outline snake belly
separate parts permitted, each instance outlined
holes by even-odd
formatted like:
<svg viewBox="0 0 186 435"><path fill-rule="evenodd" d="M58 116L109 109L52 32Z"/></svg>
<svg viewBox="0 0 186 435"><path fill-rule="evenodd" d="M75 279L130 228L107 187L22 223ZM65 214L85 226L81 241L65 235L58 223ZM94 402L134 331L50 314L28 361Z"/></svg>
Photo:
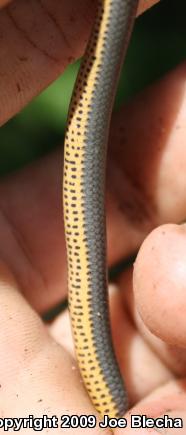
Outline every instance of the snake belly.
<svg viewBox="0 0 186 435"><path fill-rule="evenodd" d="M70 107L65 139L63 194L65 232L67 248L68 270L69 305L72 327L78 363L85 386L95 407L102 416L117 417L121 416L126 412L128 404L125 386L121 376L113 348L109 319L106 242L105 197L105 174L108 134L111 114L120 71L129 40L137 6L139 0L98 0L98 7L95 21L75 86Z"/></svg>

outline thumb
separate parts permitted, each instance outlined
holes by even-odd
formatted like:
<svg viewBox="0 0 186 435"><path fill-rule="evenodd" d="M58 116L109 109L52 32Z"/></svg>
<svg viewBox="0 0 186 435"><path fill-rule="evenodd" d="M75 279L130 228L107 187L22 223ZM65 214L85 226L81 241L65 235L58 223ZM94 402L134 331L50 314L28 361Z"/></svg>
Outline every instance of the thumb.
<svg viewBox="0 0 186 435"><path fill-rule="evenodd" d="M0 0L0 9L7 4L7 6L0 11L0 27L1 31L0 38L0 99L1 103L0 116L0 126L19 111L34 97L38 94L61 74L67 65L82 55L84 51L95 15L96 7L97 2L90 0L78 0L78 6L76 0L65 0L61 1L55 0L34 0L30 1L24 0L14 1L9 4L8 0ZM142 0L139 4L138 14L157 2L159 0Z"/></svg>
<svg viewBox="0 0 186 435"><path fill-rule="evenodd" d="M80 0L77 8L76 0L67 1L49 0L34 0L30 1L24 0L17 1L15 0L0 11L0 27L1 31L0 40L0 99L1 103L0 116L0 125L5 122L29 102L32 98L38 94L61 74L67 65L82 55L86 44L95 13L96 4L90 0ZM4 4L1 0L0 7Z"/></svg>

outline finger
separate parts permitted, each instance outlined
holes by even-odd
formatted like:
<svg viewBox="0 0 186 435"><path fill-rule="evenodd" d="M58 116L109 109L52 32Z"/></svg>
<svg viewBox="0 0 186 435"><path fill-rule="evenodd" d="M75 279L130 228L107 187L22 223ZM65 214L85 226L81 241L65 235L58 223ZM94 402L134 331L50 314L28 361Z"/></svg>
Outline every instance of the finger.
<svg viewBox="0 0 186 435"><path fill-rule="evenodd" d="M109 238L108 237L109 249L114 262L127 253L131 253L137 250L145 236L155 227L165 222L180 222L184 220L186 215L185 197L186 183L186 153L185 142L186 126L185 121L186 99L186 63L183 63L156 83L146 89L130 102L114 117L111 129L108 166L108 217L107 221Z"/></svg>
<svg viewBox="0 0 186 435"><path fill-rule="evenodd" d="M96 2L81 0L78 3L78 9L75 0L67 1L49 0L33 1L22 0L14 1L0 12L0 26L1 30L0 47L0 99L1 103L0 118L0 125L6 121L16 113L43 89L59 76L67 65L82 55L86 44L95 15L96 7ZM147 1L147 6L157 2Z"/></svg>
<svg viewBox="0 0 186 435"><path fill-rule="evenodd" d="M186 375L186 349L177 345L172 345L167 343L150 332L149 328L145 325L136 308L135 307L133 314L133 318L139 332L145 341L156 354L166 367L177 377L182 377Z"/></svg>
<svg viewBox="0 0 186 435"><path fill-rule="evenodd" d="M157 3L158 3L159 0L141 0L139 3L137 14L137 15L143 13L143 12Z"/></svg>
<svg viewBox="0 0 186 435"><path fill-rule="evenodd" d="M125 416L127 420L127 427L125 430L126 435L131 434L136 430L141 435L147 433L154 435L160 432L165 434L174 433L180 433L185 435L186 419L185 405L186 395L186 380L177 381L175 380L158 389L148 396L142 401L129 411ZM132 416L145 416L149 418L153 418L154 420L160 417L163 418L166 415L173 419L180 418L183 422L183 428L174 429L172 428L166 428L164 422L164 428L157 427L149 429L142 426L132 427ZM115 435L123 434L122 429L115 429Z"/></svg>
<svg viewBox="0 0 186 435"><path fill-rule="evenodd" d="M93 20L95 12L95 2L82 0L78 1L78 9L75 1L42 0L38 2L37 0L21 0L19 1L14 1L0 12L0 25L2 37L0 39L0 98L1 102L0 119L0 125L17 112L62 72L66 66L82 54L84 50Z"/></svg>
<svg viewBox="0 0 186 435"><path fill-rule="evenodd" d="M135 265L134 272L134 289L137 308L145 324L153 334L170 344L186 348L186 326L185 321L186 303L185 290L186 272L185 263L186 259L185 255L186 225L164 225L153 231L147 238L140 249Z"/></svg>
<svg viewBox="0 0 186 435"><path fill-rule="evenodd" d="M162 340L158 337L154 335L144 323L136 308L136 304L134 299L132 269L129 269L122 273L117 283L121 293L121 301L120 306L124 306L133 327L137 336L139 336L142 343L144 343L144 348L148 349L150 355L153 354L156 362L157 358L160 369L159 372L153 368L153 364L147 364L148 366L145 371L145 376L149 372L149 377L151 384L154 380L156 383L155 388L165 382L165 378L168 381L167 377L171 372L171 376L182 377L186 375L186 349L182 348L177 345L171 345ZM152 311L153 311L151 298L148 292L148 301ZM141 367L140 360L140 356L138 359L138 354L136 351L136 358L137 358L139 367ZM147 377L144 383L142 383L142 387L146 388ZM122 353L122 345L118 344L118 353L120 348ZM125 349L125 336L124 334L123 342L123 346ZM138 385L141 374L137 378L137 385ZM145 278L148 283L148 272ZM141 390L142 394L139 399L145 396ZM156 315L159 315L159 311L156 311ZM174 316L171 312L169 316ZM155 372L159 376L155 377ZM165 321L160 323L164 325ZM144 361L145 357L141 360ZM141 373L144 373L143 369ZM146 360L148 363L148 358Z"/></svg>
<svg viewBox="0 0 186 435"><path fill-rule="evenodd" d="M182 285L176 277L176 260L172 263L168 260L176 257L177 252L179 256L179 250L183 228L181 231L180 226L166 225L157 229L146 239L141 248L136 261L134 269L136 273L134 273L134 287L136 295L137 309L134 299L132 276L132 271L124 271L118 281L118 285L122 292L122 298L123 304L126 308L130 318L145 342L155 354L162 363L166 367L176 376L185 376L186 372L186 349L179 346L179 338L174 337L175 331L180 335L179 323L177 321L181 314L176 312L178 300L177 295L181 292ZM150 331L151 327L151 317L157 317L156 321L162 330L161 337L164 332L164 327L167 328L167 320L164 312L162 317L161 309L165 309L162 299L162 292L167 294L166 304L167 310L171 299L176 298L174 309L174 314L172 310L168 310L168 322L173 322L176 317L176 327L169 325L168 340L164 336L165 341L155 335ZM170 287L171 277L179 288L177 292L174 288L173 295L170 299L171 286ZM158 292L154 292L152 288L154 281L160 275ZM145 324L137 310L141 312L141 305L145 313ZM164 266L164 256L169 266L169 270L165 271ZM161 235L165 229L165 239L162 244L160 240ZM159 268L155 263L154 255L159 262ZM151 295L153 291L153 298L157 298L155 306ZM171 336L176 344L169 344ZM167 249L167 238L169 244ZM183 238L183 244L185 244L184 237ZM147 252L147 248L152 249ZM141 275L143 279L143 285L141 279ZM183 305L184 303L184 293L183 295ZM181 329L185 326L181 324ZM166 254L163 253L166 248ZM180 255L182 261L183 257Z"/></svg>
<svg viewBox="0 0 186 435"><path fill-rule="evenodd" d="M56 317L53 321L48 327L48 329L51 335L55 340L58 343L64 348L66 349L68 353L72 355L75 359L75 351L74 342L72 334L71 322L70 319L69 310L65 310L57 316Z"/></svg>
<svg viewBox="0 0 186 435"><path fill-rule="evenodd" d="M1 383L0 392L0 400L1 416L17 417L32 415L39 417L46 415L50 417L55 414L60 420L60 415L95 415L99 419L98 415L91 404L84 388L74 359L60 346L50 337L40 319L25 301L18 289L14 279L1 262L0 271L0 301L1 305L0 358ZM92 433L93 428L83 429L87 433ZM95 428L94 433L100 433L99 429ZM81 434L81 428L77 428L76 431ZM61 433L60 426L56 432ZM42 432L45 434L49 431L47 429ZM22 429L22 433L25 433L25 429ZM67 430L71 433L71 429Z"/></svg>
<svg viewBox="0 0 186 435"><path fill-rule="evenodd" d="M16 278L23 293L34 307L41 311L46 310L60 301L65 296L67 289L67 279L66 256L64 235L62 205L61 180L62 157L61 152L56 152L48 156L27 168L12 176L0 184L0 258L4 260Z"/></svg>
<svg viewBox="0 0 186 435"><path fill-rule="evenodd" d="M152 6L160 0L142 0L139 2L138 11L137 13L139 14L141 13ZM0 0L0 7L4 6L5 5L12 0Z"/></svg>

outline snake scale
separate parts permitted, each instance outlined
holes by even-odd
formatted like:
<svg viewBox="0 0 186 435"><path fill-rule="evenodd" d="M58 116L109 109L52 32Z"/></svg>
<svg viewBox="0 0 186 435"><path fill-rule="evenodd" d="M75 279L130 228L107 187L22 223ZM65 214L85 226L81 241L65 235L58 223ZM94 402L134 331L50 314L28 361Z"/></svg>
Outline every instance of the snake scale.
<svg viewBox="0 0 186 435"><path fill-rule="evenodd" d="M127 409L128 405L126 389L116 359L112 343L109 317L108 294L105 205L105 174L109 128L111 115L121 67L126 53L139 0L98 0L97 12L95 21L87 47L82 61L71 101L65 139L63 195L65 230L67 248L68 266L69 305L74 339L78 363L85 386L94 405L101 415L107 414L111 417L122 416Z"/></svg>

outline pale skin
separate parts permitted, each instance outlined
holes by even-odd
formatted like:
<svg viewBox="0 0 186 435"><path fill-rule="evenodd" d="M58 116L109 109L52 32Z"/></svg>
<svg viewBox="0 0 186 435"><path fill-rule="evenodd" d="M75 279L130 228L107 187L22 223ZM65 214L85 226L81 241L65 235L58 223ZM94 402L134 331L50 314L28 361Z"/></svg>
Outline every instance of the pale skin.
<svg viewBox="0 0 186 435"><path fill-rule="evenodd" d="M110 298L113 338L119 363L129 391L130 412L156 417L165 414L186 418L186 325L185 321L186 225L177 225L186 220L185 192L186 188L186 64L184 63L143 92L113 116L109 148L107 204L108 260L110 265L140 248L135 265L123 273L116 286L110 288ZM0 343L0 402L1 416L22 417L29 415L95 414L78 372L67 310L46 328L38 316L67 296L67 273L61 202L61 165L62 155L60 147L55 152L15 174L1 180L0 189L0 294L1 316ZM81 0L78 9L73 2L16 0L7 7L1 0L0 27L3 36L0 40L0 78L0 123L7 121L62 72L68 62L82 54L94 14L94 2ZM32 27L34 15L40 22L40 34ZM96 429L83 429L84 433L101 433ZM155 431L142 429L138 434ZM58 20L64 25L60 31ZM124 432L131 433L130 425ZM61 429L56 429L55 434L61 433ZM82 429L76 429L76 433L82 433ZM117 429L114 433L119 434L122 429ZM112 433L106 429L105 434Z"/></svg>

